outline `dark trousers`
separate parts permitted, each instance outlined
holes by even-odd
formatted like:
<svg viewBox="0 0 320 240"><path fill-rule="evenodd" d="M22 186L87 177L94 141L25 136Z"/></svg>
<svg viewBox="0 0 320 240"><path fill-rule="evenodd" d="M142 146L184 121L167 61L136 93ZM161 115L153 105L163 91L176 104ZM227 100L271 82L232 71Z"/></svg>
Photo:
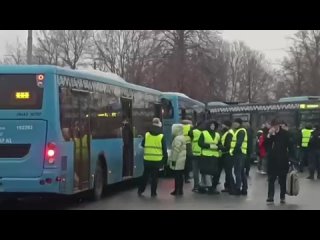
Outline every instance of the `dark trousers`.
<svg viewBox="0 0 320 240"><path fill-rule="evenodd" d="M317 174L319 178L320 174L320 150L310 150L309 155L309 170L310 176L314 177L315 170L317 170Z"/></svg>
<svg viewBox="0 0 320 240"><path fill-rule="evenodd" d="M225 189L232 190L234 190L235 184L234 178L232 172L233 167L234 165L234 161L233 157L228 154L223 157L225 173L225 183L224 185Z"/></svg>
<svg viewBox="0 0 320 240"><path fill-rule="evenodd" d="M250 156L248 155L246 156L245 165L245 172L248 177L249 175L250 169L251 167Z"/></svg>
<svg viewBox="0 0 320 240"><path fill-rule="evenodd" d="M212 187L216 188L216 187L219 183L219 182L221 175L223 169L224 171L224 160L221 156L221 158L218 158L217 162L218 161L217 167L218 165L217 174L213 175L212 183Z"/></svg>
<svg viewBox="0 0 320 240"><path fill-rule="evenodd" d="M245 173L245 167L246 155L242 154L237 154L235 155L234 156L234 172L236 180L235 187L235 188L237 191L241 189L241 185L242 186L242 190L245 191L248 189L247 178L246 174Z"/></svg>
<svg viewBox="0 0 320 240"><path fill-rule="evenodd" d="M185 178L185 182L186 181L190 179L190 172L192 169L192 156L187 155L185 164L185 168L183 172L185 174L183 174Z"/></svg>
<svg viewBox="0 0 320 240"><path fill-rule="evenodd" d="M138 191L142 193L143 192L144 192L148 182L149 178L150 176L151 178L151 194L154 195L156 194L157 187L158 181L158 177L159 169L158 167L150 166L146 166L145 164L144 169L143 175L142 177L140 186Z"/></svg>
<svg viewBox="0 0 320 240"><path fill-rule="evenodd" d="M183 194L183 180L184 170L174 170L175 185L175 189L174 191L179 194Z"/></svg>
<svg viewBox="0 0 320 240"><path fill-rule="evenodd" d="M309 149L307 148L300 147L299 152L299 165L300 171L303 171L303 168L308 165L309 151Z"/></svg>
<svg viewBox="0 0 320 240"><path fill-rule="evenodd" d="M200 176L199 164L199 160L201 160L201 158L196 156L194 156L192 160L192 168L193 172L194 186L195 189L199 188Z"/></svg>
<svg viewBox="0 0 320 240"><path fill-rule="evenodd" d="M268 176L268 198L272 199L274 198L275 188L274 184L277 177L279 178L280 190L280 198L283 199L285 198L286 190L286 178L287 174L282 174L278 175L274 174L272 174Z"/></svg>

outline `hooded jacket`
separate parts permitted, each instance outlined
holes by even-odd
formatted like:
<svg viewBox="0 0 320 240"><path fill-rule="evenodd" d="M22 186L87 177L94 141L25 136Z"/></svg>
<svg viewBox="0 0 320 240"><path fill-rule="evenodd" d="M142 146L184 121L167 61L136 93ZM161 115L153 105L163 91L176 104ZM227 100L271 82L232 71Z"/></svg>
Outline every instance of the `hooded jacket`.
<svg viewBox="0 0 320 240"><path fill-rule="evenodd" d="M216 131L218 128L218 124L214 121L210 121L206 123L206 129L209 133L214 140L216 136L218 134L220 134ZM210 149L210 144L206 144L205 141L204 134L202 133L199 139L199 146L203 149ZM215 130L211 130L210 127L210 126L212 123L215 124ZM220 150L222 147L220 139L217 145ZM204 157L203 155L202 158Z"/></svg>
<svg viewBox="0 0 320 240"><path fill-rule="evenodd" d="M171 154L169 158L169 164L171 169L174 170L184 170L185 166L186 158L186 141L184 136L183 135L183 125L181 124L173 124L172 127L172 134L174 138L172 143Z"/></svg>

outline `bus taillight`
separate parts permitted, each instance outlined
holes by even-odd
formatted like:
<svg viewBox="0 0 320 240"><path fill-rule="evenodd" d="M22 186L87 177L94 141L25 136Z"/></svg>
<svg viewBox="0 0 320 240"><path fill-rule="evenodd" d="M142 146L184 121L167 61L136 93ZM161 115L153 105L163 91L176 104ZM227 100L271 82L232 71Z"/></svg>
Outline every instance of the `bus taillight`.
<svg viewBox="0 0 320 240"><path fill-rule="evenodd" d="M53 143L48 143L46 153L46 157L49 164L54 164L55 160L56 150L56 145Z"/></svg>

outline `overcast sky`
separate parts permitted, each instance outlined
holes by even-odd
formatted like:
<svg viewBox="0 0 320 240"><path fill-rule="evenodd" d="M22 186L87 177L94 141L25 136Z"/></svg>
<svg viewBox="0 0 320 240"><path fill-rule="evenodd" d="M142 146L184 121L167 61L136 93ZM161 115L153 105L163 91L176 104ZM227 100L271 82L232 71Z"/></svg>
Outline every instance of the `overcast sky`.
<svg viewBox="0 0 320 240"><path fill-rule="evenodd" d="M245 42L248 46L256 50L260 50L266 55L267 59L273 63L277 63L285 54L285 50L288 45L287 37L292 35L298 30L223 30L222 33L223 38L230 41L237 40L241 40ZM6 52L6 43L15 43L17 38L20 38L20 41L27 41L27 30L0 30L0 58L3 58Z"/></svg>

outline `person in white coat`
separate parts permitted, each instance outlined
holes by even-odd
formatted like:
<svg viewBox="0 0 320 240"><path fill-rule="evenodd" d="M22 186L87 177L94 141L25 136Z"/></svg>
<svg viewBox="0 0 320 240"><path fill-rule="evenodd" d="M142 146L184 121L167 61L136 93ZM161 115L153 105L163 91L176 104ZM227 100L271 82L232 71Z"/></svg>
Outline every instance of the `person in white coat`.
<svg viewBox="0 0 320 240"><path fill-rule="evenodd" d="M171 170L173 170L175 179L175 188L173 192L171 192L171 195L177 196L178 195L183 195L183 179L186 160L186 142L185 138L183 134L183 125L181 124L173 124L172 129L173 141L172 143L171 154L169 158L169 165Z"/></svg>

